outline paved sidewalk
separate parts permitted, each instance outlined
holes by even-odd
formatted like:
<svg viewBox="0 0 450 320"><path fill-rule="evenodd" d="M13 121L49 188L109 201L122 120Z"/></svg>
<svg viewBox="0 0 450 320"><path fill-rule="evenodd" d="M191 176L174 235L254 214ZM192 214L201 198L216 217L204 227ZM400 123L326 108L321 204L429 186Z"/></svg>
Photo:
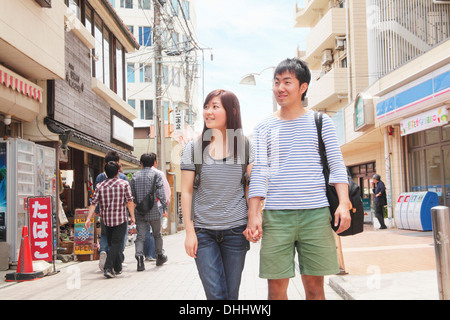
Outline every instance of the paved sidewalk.
<svg viewBox="0 0 450 320"><path fill-rule="evenodd" d="M365 225L365 231L358 235L341 238L343 256L346 275L330 277L330 286L345 299L358 300L438 300L439 298L433 235L431 230L425 232L399 229L375 230L372 225Z"/></svg>
<svg viewBox="0 0 450 320"><path fill-rule="evenodd" d="M438 300L437 275L435 265L434 242L431 231L424 232L396 229L376 230L370 225L366 225L363 233L353 236L341 238L345 275L334 275L325 278L325 291L328 300L352 299L357 300ZM184 248L185 232L164 236L164 245L169 261L161 267L156 267L154 262L146 262L146 271L137 273L133 245L126 248L126 264L123 274L113 279L105 279L98 267L98 261L74 262L57 264L58 273L35 281L19 283L4 282L4 274L12 271L0 272L0 300L11 299L43 299L47 300L72 299L106 300L111 299L138 300L148 299L155 300L206 300L194 260L186 255ZM241 284L240 300L267 300L267 281L258 277L259 263L259 243L253 244L247 256ZM287 296L292 300L304 300L304 291L297 271L297 276L291 279Z"/></svg>
<svg viewBox="0 0 450 320"><path fill-rule="evenodd" d="M98 267L98 261L71 262L66 264L58 263L57 269L58 273L38 280L20 283L10 282L4 282L4 274L13 271L0 272L0 300L11 299L43 299L48 300L71 299L106 300L113 299L138 300L142 299L161 300L206 300L194 260L186 255L184 248L185 232L180 232L173 235L164 236L164 247L169 259L167 263L160 267L156 267L155 262L145 262L146 270L142 272L136 272L136 261L134 257L134 245L127 247L125 253L127 265L124 269L122 274L113 279L106 279ZM259 243L251 245L251 249L247 255L240 292L240 300L267 300L267 280L258 278L259 266ZM304 292L299 274L291 279L288 291L288 298L294 300L304 300ZM326 297L331 300L343 300L333 289L326 285Z"/></svg>

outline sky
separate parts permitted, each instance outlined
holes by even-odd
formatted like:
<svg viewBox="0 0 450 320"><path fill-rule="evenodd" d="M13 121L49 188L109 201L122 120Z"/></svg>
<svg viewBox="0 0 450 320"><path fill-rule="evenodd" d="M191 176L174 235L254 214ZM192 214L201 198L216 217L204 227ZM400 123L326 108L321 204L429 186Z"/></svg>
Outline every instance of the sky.
<svg viewBox="0 0 450 320"><path fill-rule="evenodd" d="M204 65L204 79L200 78L199 102L198 111L202 121L202 105L207 94L216 89L223 89L231 91L236 94L240 102L243 128L246 135L250 135L256 125L272 112L273 108L272 89L273 67L286 58L291 58L296 56L297 47L304 50L306 36L309 30L304 28L294 28L295 20L295 5L303 6L303 0L195 0L197 19L197 36L200 47L209 48L213 50L204 50L204 61L199 51L199 63ZM238 84L244 76L252 73L261 73L255 76L256 86Z"/></svg>

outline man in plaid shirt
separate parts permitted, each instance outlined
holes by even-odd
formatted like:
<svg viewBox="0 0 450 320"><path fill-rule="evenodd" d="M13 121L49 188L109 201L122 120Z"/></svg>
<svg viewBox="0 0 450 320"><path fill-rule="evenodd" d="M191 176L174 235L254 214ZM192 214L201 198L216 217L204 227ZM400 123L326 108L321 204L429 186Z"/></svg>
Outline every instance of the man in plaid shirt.
<svg viewBox="0 0 450 320"><path fill-rule="evenodd" d="M128 226L127 207L130 214L131 223L135 224L134 210L135 206L130 186L127 181L118 178L119 170L119 166L115 161L110 161L105 166L105 172L108 179L100 183L95 190L93 198L89 207L89 213L85 225L88 230L93 216L98 203L100 214L106 229L106 234L109 250L104 267L104 274L106 278L111 278L122 272L122 260L120 256L121 248L124 239L124 235L127 231Z"/></svg>
<svg viewBox="0 0 450 320"><path fill-rule="evenodd" d="M160 266L167 261L167 257L164 253L162 236L161 231L161 214L159 210L155 199L153 207L147 212L141 212L136 209L136 227L137 235L135 243L135 256L137 260L137 271L141 271L145 270L144 261L144 248L145 236L148 229L148 223L151 226L155 242L156 265ZM146 153L141 156L140 161L143 169L135 173L131 181L131 188L133 197L136 204L140 203L145 197L153 189L163 208L165 215L167 211L167 204L164 190L163 181L161 175L152 169L156 156Z"/></svg>

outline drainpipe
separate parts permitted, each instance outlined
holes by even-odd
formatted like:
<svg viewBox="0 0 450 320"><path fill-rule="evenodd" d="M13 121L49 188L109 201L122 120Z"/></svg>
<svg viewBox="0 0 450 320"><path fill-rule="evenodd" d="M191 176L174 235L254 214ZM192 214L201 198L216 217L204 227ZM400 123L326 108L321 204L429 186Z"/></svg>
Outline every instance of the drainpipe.
<svg viewBox="0 0 450 320"><path fill-rule="evenodd" d="M348 97L348 104L350 104L352 100L352 96L351 75L351 58L350 54L351 54L349 37L350 33L349 16L349 12L350 8L349 7L348 1L349 0L345 1L345 6L346 26L346 37L347 57L347 67Z"/></svg>

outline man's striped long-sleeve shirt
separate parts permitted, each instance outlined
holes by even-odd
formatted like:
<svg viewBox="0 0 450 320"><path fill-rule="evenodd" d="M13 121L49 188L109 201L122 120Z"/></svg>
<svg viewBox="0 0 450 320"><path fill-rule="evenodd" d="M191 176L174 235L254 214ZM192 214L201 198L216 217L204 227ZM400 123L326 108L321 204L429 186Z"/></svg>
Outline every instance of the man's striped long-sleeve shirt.
<svg viewBox="0 0 450 320"><path fill-rule="evenodd" d="M265 209L307 209L325 207L329 205L326 195L325 183L319 150L317 131L313 111L309 111L295 120L279 120L272 115L260 123L255 129L253 139L255 151L255 159L251 175L249 198L258 197L265 198ZM334 125L328 115L323 115L322 135L331 172L329 183L348 183L346 169L338 142Z"/></svg>

